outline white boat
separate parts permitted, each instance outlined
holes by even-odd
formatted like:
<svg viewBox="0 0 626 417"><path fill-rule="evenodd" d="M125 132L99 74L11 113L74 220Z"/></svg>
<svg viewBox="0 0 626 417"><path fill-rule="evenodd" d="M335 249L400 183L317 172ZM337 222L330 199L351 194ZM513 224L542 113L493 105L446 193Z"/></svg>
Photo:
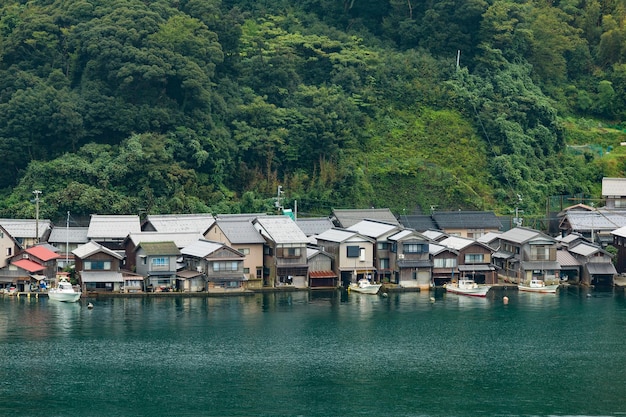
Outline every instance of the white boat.
<svg viewBox="0 0 626 417"><path fill-rule="evenodd" d="M367 294L377 294L382 284L372 284L369 280L365 279L361 279L356 283L351 283L348 289L357 292Z"/></svg>
<svg viewBox="0 0 626 417"><path fill-rule="evenodd" d="M485 285L480 285L476 283L473 279L464 278L458 280L458 282L447 283L443 285L447 292L464 295L478 297L486 297L487 292L491 289L491 286Z"/></svg>
<svg viewBox="0 0 626 417"><path fill-rule="evenodd" d="M75 302L79 300L81 295L81 291L75 291L71 283L64 278L61 278L58 283L56 288L50 288L48 291L48 296L50 300L65 302Z"/></svg>
<svg viewBox="0 0 626 417"><path fill-rule="evenodd" d="M556 293L559 286L559 284L546 285L546 283L542 280L537 279L533 279L528 282L518 284L519 291L531 292L542 293Z"/></svg>

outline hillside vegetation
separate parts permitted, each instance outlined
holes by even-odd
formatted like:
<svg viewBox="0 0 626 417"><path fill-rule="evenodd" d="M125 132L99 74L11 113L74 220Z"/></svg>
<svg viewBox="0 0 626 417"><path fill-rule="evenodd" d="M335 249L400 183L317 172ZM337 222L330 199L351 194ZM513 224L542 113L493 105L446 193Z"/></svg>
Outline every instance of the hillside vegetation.
<svg viewBox="0 0 626 417"><path fill-rule="evenodd" d="M507 214L517 205L528 215L543 213L549 195L599 196L602 176L623 176L626 165L620 143L626 140L626 1L620 0L440 0L300 0L169 0L42 0L22 1L0 0L0 180L2 217L33 217L32 190L41 190L40 216L56 219L70 211L73 215L146 213L237 212L271 211L279 184L285 192L283 202L290 207L296 199L301 214L327 214L333 208L389 207L398 214L428 208L490 210Z"/></svg>

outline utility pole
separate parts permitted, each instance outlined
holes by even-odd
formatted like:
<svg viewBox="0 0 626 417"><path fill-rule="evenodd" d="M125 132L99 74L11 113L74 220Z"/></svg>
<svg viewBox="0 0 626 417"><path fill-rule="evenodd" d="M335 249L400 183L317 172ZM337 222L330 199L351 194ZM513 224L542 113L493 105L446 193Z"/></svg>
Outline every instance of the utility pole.
<svg viewBox="0 0 626 417"><path fill-rule="evenodd" d="M39 190L34 190L33 193L35 195L35 199L34 199L36 207L36 222L35 241L37 245L39 242L39 195L43 192Z"/></svg>

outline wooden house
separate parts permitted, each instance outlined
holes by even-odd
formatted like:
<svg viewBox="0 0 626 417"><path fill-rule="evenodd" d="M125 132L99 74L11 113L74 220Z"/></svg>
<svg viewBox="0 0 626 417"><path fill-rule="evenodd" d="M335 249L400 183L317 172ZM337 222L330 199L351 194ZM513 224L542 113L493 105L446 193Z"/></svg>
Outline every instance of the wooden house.
<svg viewBox="0 0 626 417"><path fill-rule="evenodd" d="M134 257L136 266L136 273L145 277L146 289L156 292L178 290L182 290L183 285L178 285L176 276L177 270L177 258L181 256L181 252L173 241L163 241L161 242L140 242L135 249Z"/></svg>
<svg viewBox="0 0 626 417"><path fill-rule="evenodd" d="M244 254L243 271L247 278L247 284L248 288L263 287L263 273L264 251L265 240L254 226L250 217L234 216L228 216L224 217L218 216L215 223L210 227L206 234L208 240L220 242Z"/></svg>
<svg viewBox="0 0 626 417"><path fill-rule="evenodd" d="M605 286L613 286L615 276L617 275L617 271L612 262L612 255L597 245L582 241L578 241L578 243L567 248L567 251L574 256L574 258L580 262L582 267L581 270L580 283L584 285Z"/></svg>
<svg viewBox="0 0 626 417"><path fill-rule="evenodd" d="M462 237L452 236L442 240L439 244L454 250L457 254L457 268L460 278L470 278L479 284L493 284L497 283L497 278L496 267L492 263L492 255L495 251L490 247L473 239L464 238Z"/></svg>
<svg viewBox="0 0 626 417"><path fill-rule="evenodd" d="M196 232L141 232L129 234L122 244L123 244L125 255L125 269L131 271L137 271L137 258L135 255L136 249L141 243L152 242L173 242L176 247L180 249L193 243L203 238L203 234Z"/></svg>
<svg viewBox="0 0 626 417"><path fill-rule="evenodd" d="M394 282L395 277L393 273L394 271L391 264L391 258L396 257L391 251L392 243L388 238L393 235L402 230L402 226L397 222L393 223L388 223L380 221L368 220L363 220L353 225L349 229L357 232L362 235L369 237L375 240L376 244L376 249L374 255L374 266L376 269L375 281L384 283L387 282Z"/></svg>
<svg viewBox="0 0 626 417"><path fill-rule="evenodd" d="M337 277L340 278L340 283L344 288L348 287L350 283L355 283L364 278L373 279L376 271L374 264L375 240L369 237L362 235L355 231L334 228L326 231L316 236L317 246L322 250L331 255L333 259L332 266L332 270Z"/></svg>
<svg viewBox="0 0 626 417"><path fill-rule="evenodd" d="M289 216L282 216L268 216L255 218L252 223L264 239L264 269L263 276L265 285L271 287L289 285L299 288L307 288L308 284L307 246L309 239Z"/></svg>
<svg viewBox="0 0 626 417"><path fill-rule="evenodd" d="M493 254L494 263L498 269L499 278L508 282L519 283L537 279L543 280L547 283L559 282L560 272L560 266L556 259L557 241L553 238L539 231L522 227L517 227L502 233L499 237L499 250Z"/></svg>
<svg viewBox="0 0 626 417"><path fill-rule="evenodd" d="M391 243L391 253L396 256L390 256L390 265L394 272L395 277L394 281L400 286L406 288L416 288L428 290L432 284L431 276L432 264L429 254L429 241L421 234L413 230L405 229L387 238Z"/></svg>
<svg viewBox="0 0 626 417"><path fill-rule="evenodd" d="M119 292L123 290L124 280L120 267L124 256L94 241L91 241L76 248L73 252L75 259L75 267L79 277L79 281L83 292Z"/></svg>
<svg viewBox="0 0 626 417"><path fill-rule="evenodd" d="M311 289L330 288L338 288L338 276L332 269L333 257L332 255L318 248L309 248L307 250L307 259L309 278L309 286Z"/></svg>
<svg viewBox="0 0 626 417"><path fill-rule="evenodd" d="M202 239L182 249L183 261L185 265L185 270L197 272L202 274L207 283L206 291L219 293L228 292L240 292L245 290L246 288L243 284L247 279L243 271L244 254L220 242L210 241ZM199 291L198 287L194 288L190 284L183 289L190 291ZM189 274L189 278L198 277L198 274L193 275ZM179 277L186 277L181 272L179 271Z"/></svg>

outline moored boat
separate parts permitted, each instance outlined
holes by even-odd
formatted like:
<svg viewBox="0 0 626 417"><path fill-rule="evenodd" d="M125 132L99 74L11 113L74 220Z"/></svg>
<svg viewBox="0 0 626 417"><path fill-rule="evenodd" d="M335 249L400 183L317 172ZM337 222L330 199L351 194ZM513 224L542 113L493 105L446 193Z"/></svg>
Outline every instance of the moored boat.
<svg viewBox="0 0 626 417"><path fill-rule="evenodd" d="M447 292L463 295L478 297L486 297L487 292L492 288L488 285L480 285L476 283L473 279L464 278L457 281L459 282L452 282L444 284L444 288L445 288Z"/></svg>
<svg viewBox="0 0 626 417"><path fill-rule="evenodd" d="M377 294L382 284L372 284L369 280L365 279L361 279L356 283L351 283L348 289L357 292L367 294Z"/></svg>
<svg viewBox="0 0 626 417"><path fill-rule="evenodd" d="M58 301L63 302L75 302L79 300L81 295L81 291L76 291L68 280L62 277L55 288L50 288L48 291L48 296L50 300Z"/></svg>
<svg viewBox="0 0 626 417"><path fill-rule="evenodd" d="M518 286L519 291L531 292L542 293L556 293L559 286L559 284L548 285L542 280L537 279L533 279L528 282L523 283L519 283Z"/></svg>

